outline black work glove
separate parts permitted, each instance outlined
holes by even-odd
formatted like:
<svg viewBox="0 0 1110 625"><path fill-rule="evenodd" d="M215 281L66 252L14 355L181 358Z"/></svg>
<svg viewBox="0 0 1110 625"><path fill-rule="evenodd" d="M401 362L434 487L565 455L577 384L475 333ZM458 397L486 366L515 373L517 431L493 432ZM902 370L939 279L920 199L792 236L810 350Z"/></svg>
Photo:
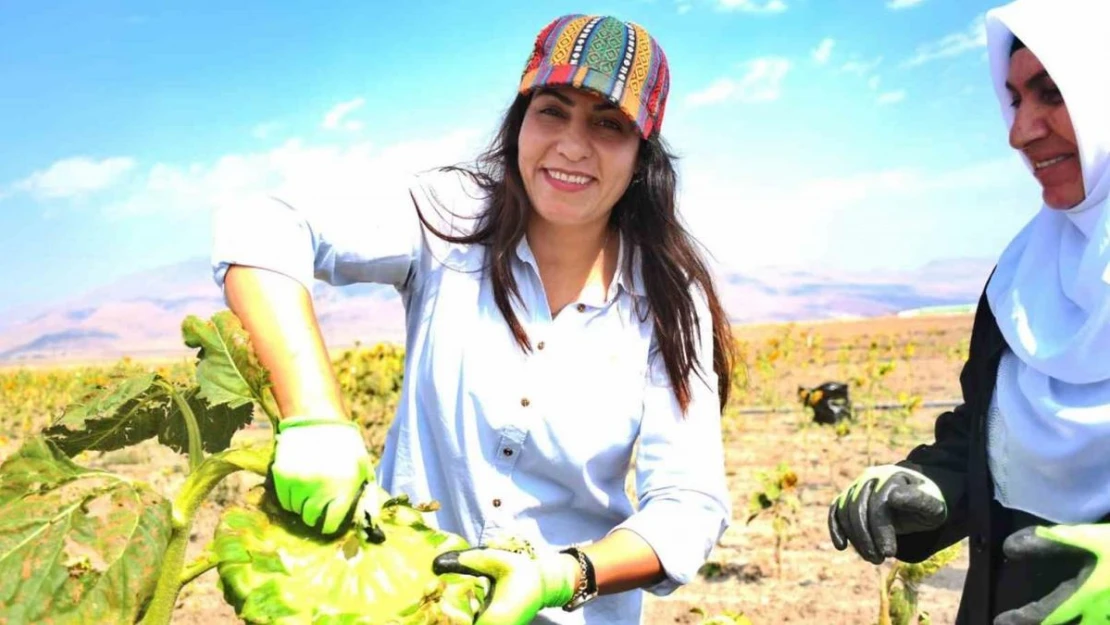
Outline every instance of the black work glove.
<svg viewBox="0 0 1110 625"><path fill-rule="evenodd" d="M881 564L886 557L894 557L897 551L897 535L935 529L943 524L947 516L946 504L939 488L933 481L918 472L894 465L882 465L869 468L855 481L840 493L829 508L828 525L832 542L837 549L843 551L850 543L864 560L876 565Z"/></svg>

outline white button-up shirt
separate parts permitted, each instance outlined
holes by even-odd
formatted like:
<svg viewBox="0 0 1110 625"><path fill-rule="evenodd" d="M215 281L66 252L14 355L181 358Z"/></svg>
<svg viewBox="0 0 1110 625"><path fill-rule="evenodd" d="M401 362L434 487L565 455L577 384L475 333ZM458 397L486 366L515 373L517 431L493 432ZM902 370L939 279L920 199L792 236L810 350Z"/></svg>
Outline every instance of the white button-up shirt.
<svg viewBox="0 0 1110 625"><path fill-rule="evenodd" d="M659 353L639 270L627 276L622 263L629 249L622 240L617 273L605 297L580 298L552 317L534 258L525 237L517 247L512 269L524 304L514 301L515 311L533 346L531 354L521 351L494 301L491 280L482 271L485 248L445 243L426 230L415 216L410 189L427 217L436 217L431 191L451 212L474 215L481 206L460 175L436 173L400 182L389 205L369 206L353 195L307 199L288 194L226 209L216 214L213 259L215 282L221 287L229 264L257 266L286 274L312 290L314 278L336 286L368 281L395 285L403 300L406 316L405 376L398 406L377 470L378 483L392 494L406 493L416 501L439 500L433 523L477 545L502 532L526 538L540 551L598 540L619 527L635 532L652 547L665 568L666 580L646 590L661 596L692 580L730 521L731 507L724 471L717 379L712 366L712 323L701 291L694 292L700 321L699 362L705 379L692 375L689 413L681 415ZM637 590L598 598L574 613L545 609L535 623L640 623L643 595ZM636 506L626 493L626 478L634 462Z"/></svg>

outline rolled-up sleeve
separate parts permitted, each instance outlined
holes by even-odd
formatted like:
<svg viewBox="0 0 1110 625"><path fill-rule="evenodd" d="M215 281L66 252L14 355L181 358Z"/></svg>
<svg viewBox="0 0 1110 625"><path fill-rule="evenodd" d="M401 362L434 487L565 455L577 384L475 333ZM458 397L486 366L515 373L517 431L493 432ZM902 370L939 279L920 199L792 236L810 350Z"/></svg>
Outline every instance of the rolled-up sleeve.
<svg viewBox="0 0 1110 625"><path fill-rule="evenodd" d="M401 180L395 188L369 193L323 193L294 192L260 195L236 204L222 207L213 214L211 263L215 283L223 290L227 269L234 264L263 268L290 276L312 292L315 278L335 286L369 282L388 284L401 288L410 277L421 245L421 229L409 192L411 183Z"/></svg>
<svg viewBox="0 0 1110 625"><path fill-rule="evenodd" d="M692 581L731 521L732 509L725 472L717 380L713 367L713 343L711 319L703 298L695 297L700 323L698 360L703 374L692 373L690 379L691 401L686 415L682 414L666 372L661 354L654 356L649 368L635 469L639 510L615 528L634 531L648 543L662 563L667 578L646 590L656 595L665 595Z"/></svg>

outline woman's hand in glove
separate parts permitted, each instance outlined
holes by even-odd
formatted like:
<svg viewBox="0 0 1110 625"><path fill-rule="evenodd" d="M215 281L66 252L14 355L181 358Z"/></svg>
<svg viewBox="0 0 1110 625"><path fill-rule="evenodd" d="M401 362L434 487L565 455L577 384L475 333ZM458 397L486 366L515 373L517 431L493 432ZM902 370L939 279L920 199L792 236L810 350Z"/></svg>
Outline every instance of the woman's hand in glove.
<svg viewBox="0 0 1110 625"><path fill-rule="evenodd" d="M306 524L314 528L322 518L321 534L331 534L337 531L349 513L365 483L374 479L372 461L357 424L345 419L333 418L290 417L280 420L271 472L277 498L282 507L301 516ZM369 525L373 525L373 519L359 519Z"/></svg>
<svg viewBox="0 0 1110 625"><path fill-rule="evenodd" d="M1087 556L1087 562L1073 579L1064 582L1045 597L1017 609L1004 612L995 618L994 625L1062 625L1066 624L1089 625L1110 623L1110 524L1083 524L1030 527L1014 532L1003 542L1003 552L1010 559L1050 558Z"/></svg>
<svg viewBox="0 0 1110 625"><path fill-rule="evenodd" d="M491 598L488 605L476 621L474 625L519 625L529 623L544 608L563 607L573 598L580 569L577 558L568 554L557 554L535 557L529 554L482 546L465 550L447 552L434 559L433 569L436 574L453 573L485 576L493 581Z"/></svg>
<svg viewBox="0 0 1110 625"><path fill-rule="evenodd" d="M897 535L935 529L943 524L947 515L946 504L938 486L921 473L894 465L882 465L869 468L834 500L828 511L828 527L833 544L839 550L845 550L850 542L864 560L877 565L888 557L894 557L897 551Z"/></svg>

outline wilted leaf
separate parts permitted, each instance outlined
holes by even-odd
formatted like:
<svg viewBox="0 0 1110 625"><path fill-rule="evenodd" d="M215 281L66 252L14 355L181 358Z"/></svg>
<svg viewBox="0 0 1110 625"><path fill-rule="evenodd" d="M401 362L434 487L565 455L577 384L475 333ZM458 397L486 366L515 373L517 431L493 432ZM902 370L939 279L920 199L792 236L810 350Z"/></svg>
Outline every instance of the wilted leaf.
<svg viewBox="0 0 1110 625"><path fill-rule="evenodd" d="M726 612L705 618L698 623L698 625L751 625L750 619L741 612L725 611ZM705 610L699 610L698 614L705 616Z"/></svg>
<svg viewBox="0 0 1110 625"><path fill-rule="evenodd" d="M772 502L778 500L781 494L782 490L780 483L768 481L766 484L765 491L767 499Z"/></svg>
<svg viewBox="0 0 1110 625"><path fill-rule="evenodd" d="M269 414L278 414L276 403L270 390L267 372L258 360L250 342L249 337L238 318L229 310L217 312L208 322L190 314L184 321L182 328L185 344L190 347L199 348L196 378L200 388L200 397L208 401L211 406L225 405L231 408L249 406L253 402L260 402Z"/></svg>
<svg viewBox="0 0 1110 625"><path fill-rule="evenodd" d="M132 623L154 589L171 531L170 504L144 484L133 483L109 473L89 470L76 465L56 446L46 439L36 436L0 466L0 623L70 622L94 623Z"/></svg>
<svg viewBox="0 0 1110 625"><path fill-rule="evenodd" d="M962 543L956 543L934 554L929 558L919 563L899 563L898 576L906 583L915 585L937 573L961 555Z"/></svg>
<svg viewBox="0 0 1110 625"><path fill-rule="evenodd" d="M124 379L119 384L99 389L83 399L68 406L64 413L43 431L44 435L68 456L72 457L86 450L111 451L130 446L157 435L169 410L170 399L158 384L162 377L152 373L143 373Z"/></svg>
<svg viewBox="0 0 1110 625"><path fill-rule="evenodd" d="M699 568L698 573L701 576L708 579L713 579L723 575L724 568L721 563L709 561L705 563Z"/></svg>
<svg viewBox="0 0 1110 625"><path fill-rule="evenodd" d="M198 424L203 450L210 453L222 451L229 448L232 438L237 431L249 425L252 419L253 406L249 404L232 407L226 404L218 405L210 405L199 397L199 388L193 387L182 393L184 399L190 407ZM158 441L181 453L188 453L188 435L183 414L174 402L158 434Z"/></svg>
<svg viewBox="0 0 1110 625"><path fill-rule="evenodd" d="M845 420L836 424L835 431L836 437L839 439L848 436L851 432L851 426L849 421Z"/></svg>

